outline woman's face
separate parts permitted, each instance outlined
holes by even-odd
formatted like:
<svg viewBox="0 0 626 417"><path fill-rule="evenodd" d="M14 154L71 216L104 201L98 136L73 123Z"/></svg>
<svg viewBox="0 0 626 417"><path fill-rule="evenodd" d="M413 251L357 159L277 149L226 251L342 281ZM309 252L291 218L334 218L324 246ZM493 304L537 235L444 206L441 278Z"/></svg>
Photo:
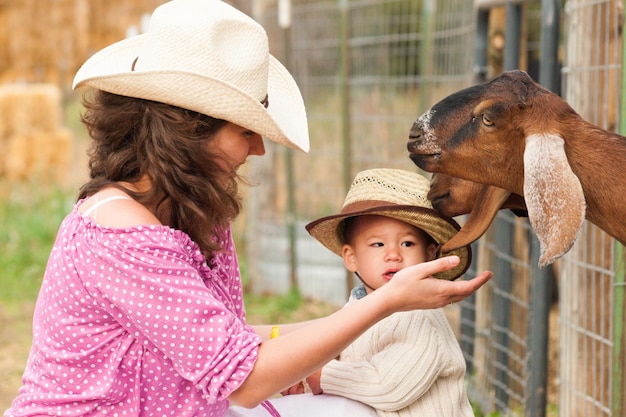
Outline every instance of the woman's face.
<svg viewBox="0 0 626 417"><path fill-rule="evenodd" d="M208 143L212 152L216 152L222 156L225 165L224 169L233 175L237 173L239 167L245 163L248 156L252 155L256 155L260 156L265 154L264 144L261 135L233 123L227 122L223 127L218 130L213 139Z"/></svg>

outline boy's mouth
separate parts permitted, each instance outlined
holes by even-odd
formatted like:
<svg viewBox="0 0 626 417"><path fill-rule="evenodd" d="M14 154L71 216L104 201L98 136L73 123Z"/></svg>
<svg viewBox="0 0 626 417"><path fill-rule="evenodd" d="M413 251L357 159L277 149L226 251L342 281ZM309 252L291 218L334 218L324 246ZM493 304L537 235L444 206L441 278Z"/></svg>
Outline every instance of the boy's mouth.
<svg viewBox="0 0 626 417"><path fill-rule="evenodd" d="M388 281L392 279L396 272L397 274L398 270L398 269L387 270L383 275L383 278L387 280Z"/></svg>

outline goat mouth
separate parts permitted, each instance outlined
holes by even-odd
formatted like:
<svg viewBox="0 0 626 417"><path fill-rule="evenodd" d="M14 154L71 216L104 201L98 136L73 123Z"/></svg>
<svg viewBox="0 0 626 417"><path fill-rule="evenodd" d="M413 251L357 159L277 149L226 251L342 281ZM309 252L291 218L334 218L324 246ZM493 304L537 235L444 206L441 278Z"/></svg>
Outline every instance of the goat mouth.
<svg viewBox="0 0 626 417"><path fill-rule="evenodd" d="M439 153L429 154L416 153L410 152L409 156L413 163L422 169L429 172L434 172L434 167L436 167L442 154Z"/></svg>
<svg viewBox="0 0 626 417"><path fill-rule="evenodd" d="M427 196L428 200L431 201L432 204L435 209L440 210L440 207L445 204L445 200L449 199L450 197L450 193L448 190L447 192L439 194L433 195L432 196L430 192Z"/></svg>

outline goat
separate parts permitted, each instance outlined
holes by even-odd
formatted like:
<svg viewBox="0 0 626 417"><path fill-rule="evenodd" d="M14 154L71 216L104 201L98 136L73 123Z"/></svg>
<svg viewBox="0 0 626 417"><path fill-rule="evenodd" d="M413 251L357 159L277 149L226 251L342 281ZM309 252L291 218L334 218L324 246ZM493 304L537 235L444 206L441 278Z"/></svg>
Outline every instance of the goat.
<svg viewBox="0 0 626 417"><path fill-rule="evenodd" d="M473 182L456 177L452 177L441 173L435 173L431 176L430 189L427 197L431 202L434 208L446 216L453 217L466 214L470 214L463 226L456 235L442 245L441 252L445 253L465 246L475 241L483 235L500 209L510 209L517 217L528 217L527 210L523 197L497 187Z"/></svg>
<svg viewBox="0 0 626 417"><path fill-rule="evenodd" d="M441 173L501 188L524 197L530 222L539 240L541 248L539 267L548 265L568 251L578 237L585 218L621 242L626 245L626 205L621 200L626 193L626 181L622 180L622 172L626 164L626 138L585 121L561 98L532 80L523 70L506 71L487 83L470 87L449 95L419 117L411 126L407 147L411 160L425 171Z"/></svg>

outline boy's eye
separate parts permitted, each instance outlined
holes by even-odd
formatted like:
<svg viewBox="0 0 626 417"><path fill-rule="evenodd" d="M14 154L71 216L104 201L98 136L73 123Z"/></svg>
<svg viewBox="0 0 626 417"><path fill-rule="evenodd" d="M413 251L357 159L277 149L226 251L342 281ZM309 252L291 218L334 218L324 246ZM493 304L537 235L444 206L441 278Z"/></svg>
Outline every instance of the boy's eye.
<svg viewBox="0 0 626 417"><path fill-rule="evenodd" d="M371 246L376 247L381 247L385 245L381 242L374 242L376 243L372 243Z"/></svg>
<svg viewBox="0 0 626 417"><path fill-rule="evenodd" d="M410 241L406 241L402 243L402 246L409 247L411 247L415 245L415 243Z"/></svg>

